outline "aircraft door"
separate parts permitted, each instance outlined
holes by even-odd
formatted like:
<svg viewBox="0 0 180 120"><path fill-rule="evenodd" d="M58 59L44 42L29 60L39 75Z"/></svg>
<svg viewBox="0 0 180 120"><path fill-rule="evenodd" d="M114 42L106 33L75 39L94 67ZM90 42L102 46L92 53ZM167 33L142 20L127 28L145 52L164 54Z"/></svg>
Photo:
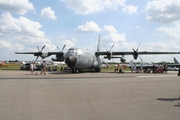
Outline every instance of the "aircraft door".
<svg viewBox="0 0 180 120"><path fill-rule="evenodd" d="M85 64L84 63L84 57L80 55L78 55L78 61L77 64L79 68L81 65ZM79 66L79 65L80 65L80 66Z"/></svg>
<svg viewBox="0 0 180 120"><path fill-rule="evenodd" d="M88 63L87 63L89 67L92 67L93 65L93 58L89 58L88 61Z"/></svg>

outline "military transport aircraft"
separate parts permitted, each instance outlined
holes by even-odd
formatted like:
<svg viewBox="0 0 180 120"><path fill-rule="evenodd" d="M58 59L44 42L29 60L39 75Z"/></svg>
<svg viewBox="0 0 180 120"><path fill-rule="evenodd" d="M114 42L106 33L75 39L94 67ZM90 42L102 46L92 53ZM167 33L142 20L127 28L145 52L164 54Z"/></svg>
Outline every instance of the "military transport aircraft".
<svg viewBox="0 0 180 120"><path fill-rule="evenodd" d="M36 60L40 57L43 59L52 55L56 55L56 58L52 58L53 61L61 61L59 62L65 61L65 62L70 69L71 67L72 73L76 73L80 72L84 69L93 69L97 72L100 72L101 68L102 58L101 60L100 56L106 56L103 58L108 58L108 60L111 60L113 58L120 58L121 63L122 62L125 62L126 60L124 56L127 55L133 55L134 59L136 60L138 57L138 55L161 54L180 54L180 52L149 52L145 51L141 52L138 52L138 50L139 46L135 51L132 47L133 51L129 52L120 52L122 51L112 52L111 49L112 49L114 45L113 45L109 51L108 50L104 51L100 51L100 35L99 37L98 44L96 52L91 52L87 50L83 50L79 48L68 48L70 49L66 52L63 52L65 45L63 46L62 51L56 52L51 52L43 53L42 50L44 49L45 45L43 46L41 50L40 51L38 46L37 45L38 52L15 52L15 54L34 54L34 56L37 56ZM122 56L119 56L120 55Z"/></svg>

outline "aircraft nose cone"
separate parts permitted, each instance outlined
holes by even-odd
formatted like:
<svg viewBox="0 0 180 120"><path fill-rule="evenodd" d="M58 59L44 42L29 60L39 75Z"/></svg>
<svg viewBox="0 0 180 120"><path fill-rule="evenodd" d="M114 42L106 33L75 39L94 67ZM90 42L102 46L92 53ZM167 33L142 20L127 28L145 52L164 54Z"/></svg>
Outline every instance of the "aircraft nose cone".
<svg viewBox="0 0 180 120"><path fill-rule="evenodd" d="M65 63L69 66L67 67L72 67L76 64L77 60L78 59L74 56L70 56L66 57Z"/></svg>

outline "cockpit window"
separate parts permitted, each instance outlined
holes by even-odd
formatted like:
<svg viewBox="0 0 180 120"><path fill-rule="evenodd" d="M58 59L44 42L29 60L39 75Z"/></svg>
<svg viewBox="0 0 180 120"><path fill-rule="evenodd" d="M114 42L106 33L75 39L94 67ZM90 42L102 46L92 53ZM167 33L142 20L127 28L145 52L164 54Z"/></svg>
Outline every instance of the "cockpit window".
<svg viewBox="0 0 180 120"><path fill-rule="evenodd" d="M69 52L73 52L77 53L77 49L71 48L67 51Z"/></svg>

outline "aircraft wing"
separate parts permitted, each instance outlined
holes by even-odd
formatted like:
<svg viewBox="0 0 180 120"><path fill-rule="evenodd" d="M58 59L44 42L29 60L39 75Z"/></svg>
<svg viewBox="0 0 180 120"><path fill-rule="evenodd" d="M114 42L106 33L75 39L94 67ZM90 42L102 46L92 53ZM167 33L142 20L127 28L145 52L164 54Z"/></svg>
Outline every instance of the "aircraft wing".
<svg viewBox="0 0 180 120"><path fill-rule="evenodd" d="M45 53L39 52L15 52L15 54L34 54L35 56L41 54L47 54L48 56L53 55L58 55L56 54L62 55L65 53L61 52L49 52Z"/></svg>
<svg viewBox="0 0 180 120"><path fill-rule="evenodd" d="M180 54L180 52L150 52L145 51L141 52L136 52L140 55L145 55L148 54L146 55L151 54ZM133 51L133 53L134 53L134 52Z"/></svg>
<svg viewBox="0 0 180 120"><path fill-rule="evenodd" d="M51 55L64 55L64 52L48 52L49 57Z"/></svg>
<svg viewBox="0 0 180 120"><path fill-rule="evenodd" d="M134 59L136 60L137 59L139 55L146 55L161 54L180 54L180 52L150 52L144 51L138 52L136 49L136 52L133 48L133 51L129 52L117 52L119 51L115 52L105 51L104 52L98 51L95 52L96 55L104 55L104 58L108 58L110 60L112 58L117 58L121 58L121 62L125 62L125 58L124 55L133 55ZM121 55L123 56L119 56L117 57L117 55Z"/></svg>
<svg viewBox="0 0 180 120"><path fill-rule="evenodd" d="M136 52L137 54L142 55L147 55L150 54L148 55L153 54L180 54L180 52L151 52L143 51L141 52ZM111 52L113 56L114 55L133 55L136 53L132 51L133 52ZM104 52L98 51L94 53L98 54L96 55L107 55L110 53L105 51Z"/></svg>
<svg viewBox="0 0 180 120"><path fill-rule="evenodd" d="M37 54L39 52L15 52L15 54Z"/></svg>
<svg viewBox="0 0 180 120"><path fill-rule="evenodd" d="M36 60L40 57L43 59L51 55L48 55L48 53L43 53L40 51L38 52L15 52L15 54L34 54L32 55L37 56Z"/></svg>
<svg viewBox="0 0 180 120"><path fill-rule="evenodd" d="M15 54L33 54L35 56L48 57L48 53L36 52L15 52Z"/></svg>
<svg viewBox="0 0 180 120"><path fill-rule="evenodd" d="M40 51L38 52L15 52L15 54L34 54L32 55L37 56L36 60L37 60L39 56L43 59L52 55L56 55L56 58L52 58L53 61L64 61L64 52L60 51L61 52L49 52L45 53Z"/></svg>

